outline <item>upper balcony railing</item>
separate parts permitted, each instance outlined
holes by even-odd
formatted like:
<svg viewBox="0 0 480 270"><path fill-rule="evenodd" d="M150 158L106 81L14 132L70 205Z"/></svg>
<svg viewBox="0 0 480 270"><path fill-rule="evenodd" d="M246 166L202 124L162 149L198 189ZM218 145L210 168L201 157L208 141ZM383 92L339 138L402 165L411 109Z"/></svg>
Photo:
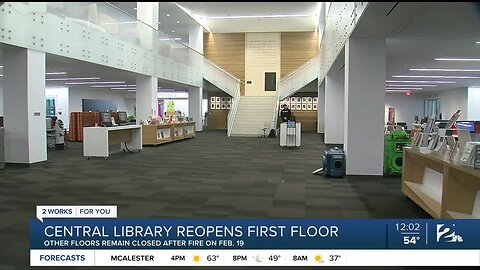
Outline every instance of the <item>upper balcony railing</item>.
<svg viewBox="0 0 480 270"><path fill-rule="evenodd" d="M0 26L16 34L8 38L0 39L0 42L99 64L197 86L201 86L203 82L203 55L191 48L129 14L106 2L7 2L1 7L5 10L0 17Z"/></svg>
<svg viewBox="0 0 480 270"><path fill-rule="evenodd" d="M291 95L310 82L318 78L319 70L319 54L310 59L297 69L290 73L280 80L280 88L279 99L282 100L287 97Z"/></svg>

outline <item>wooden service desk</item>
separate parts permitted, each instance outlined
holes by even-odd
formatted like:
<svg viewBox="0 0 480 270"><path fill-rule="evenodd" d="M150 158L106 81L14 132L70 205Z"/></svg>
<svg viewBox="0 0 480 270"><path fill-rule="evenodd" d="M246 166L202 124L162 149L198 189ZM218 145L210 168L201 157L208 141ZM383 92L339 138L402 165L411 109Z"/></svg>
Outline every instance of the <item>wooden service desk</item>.
<svg viewBox="0 0 480 270"><path fill-rule="evenodd" d="M83 130L84 137L83 142L83 155L88 158L93 157L103 157L106 159L109 157L110 145L115 144L119 144L122 151L130 151L134 150L139 152L142 148L142 125L129 125L127 126L103 127L84 127Z"/></svg>

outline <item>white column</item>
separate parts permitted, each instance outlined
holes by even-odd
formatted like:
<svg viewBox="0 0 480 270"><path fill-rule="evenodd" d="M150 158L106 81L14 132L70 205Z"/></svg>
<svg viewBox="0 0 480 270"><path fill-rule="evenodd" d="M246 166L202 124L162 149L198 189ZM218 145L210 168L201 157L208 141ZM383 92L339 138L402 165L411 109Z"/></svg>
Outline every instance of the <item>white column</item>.
<svg viewBox="0 0 480 270"><path fill-rule="evenodd" d="M159 4L159 2L137 2L137 19L144 23L149 25L155 29L158 29ZM148 27L142 24L138 24L138 28L140 40L143 48L148 49L156 48L157 41L158 39L158 35L155 31Z"/></svg>
<svg viewBox="0 0 480 270"><path fill-rule="evenodd" d="M5 161L11 163L18 163L29 164L47 160L46 129L45 75L45 53L22 48L5 45L3 55L4 63L3 73L4 95L4 116L5 138Z"/></svg>
<svg viewBox="0 0 480 270"><path fill-rule="evenodd" d="M158 106L157 102L158 78L149 76L137 75L136 82L136 115L137 123L143 119L145 119L152 115L157 117L158 111L157 113ZM141 21L149 25L155 29L158 29L159 2L137 2L137 18ZM146 27L143 25L139 25L140 29L138 29L141 43L143 48L150 49L156 49L157 47L158 36L156 32L150 28Z"/></svg>
<svg viewBox="0 0 480 270"><path fill-rule="evenodd" d="M337 73L327 74L325 78L325 133L324 140L325 144L344 144L344 72L339 72Z"/></svg>
<svg viewBox="0 0 480 270"><path fill-rule="evenodd" d="M158 79L155 77L141 75L137 75L136 80L136 115L137 123L140 123L141 120L153 115L156 116L158 112L157 111L158 106L157 103L157 99Z"/></svg>
<svg viewBox="0 0 480 270"><path fill-rule="evenodd" d="M320 85L318 85L318 94L317 113L317 133L325 133L325 81L324 79Z"/></svg>
<svg viewBox="0 0 480 270"><path fill-rule="evenodd" d="M384 38L350 38L345 45L345 139L344 149L346 154L346 171L347 175L383 175L384 127L385 85L386 45Z"/></svg>
<svg viewBox="0 0 480 270"><path fill-rule="evenodd" d="M195 121L196 131L202 131L203 126L202 123L202 106L203 92L203 88L202 88L192 87L194 88L189 88L189 117L193 117L194 121Z"/></svg>

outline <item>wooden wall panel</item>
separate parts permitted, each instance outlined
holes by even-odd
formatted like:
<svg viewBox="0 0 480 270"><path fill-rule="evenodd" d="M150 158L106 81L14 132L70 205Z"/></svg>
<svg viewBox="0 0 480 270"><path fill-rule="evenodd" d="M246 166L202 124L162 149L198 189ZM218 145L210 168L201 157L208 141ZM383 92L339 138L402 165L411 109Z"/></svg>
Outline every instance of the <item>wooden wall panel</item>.
<svg viewBox="0 0 480 270"><path fill-rule="evenodd" d="M209 99L213 96L222 97L230 97L229 95L223 92L219 92L218 91L214 92L208 92L208 110L207 129L216 129L227 130L227 124L228 114L229 110L221 110L223 109L218 110L216 109L212 110L210 106L211 104L211 99Z"/></svg>
<svg viewBox="0 0 480 270"><path fill-rule="evenodd" d="M204 33L204 56L215 64L234 76L238 78L243 82L245 82L245 33L214 33L216 34ZM244 95L245 89L245 85L241 84L241 95Z"/></svg>
<svg viewBox="0 0 480 270"><path fill-rule="evenodd" d="M301 122L302 124L302 131L316 131L317 129L317 123L318 111L316 110L307 111L303 110L292 110L292 112L296 117L296 121ZM298 92L292 97L317 97L319 93L313 92ZM281 107L280 105L280 109L281 111Z"/></svg>
<svg viewBox="0 0 480 270"><path fill-rule="evenodd" d="M295 70L318 53L318 31L312 32L281 32L281 78Z"/></svg>

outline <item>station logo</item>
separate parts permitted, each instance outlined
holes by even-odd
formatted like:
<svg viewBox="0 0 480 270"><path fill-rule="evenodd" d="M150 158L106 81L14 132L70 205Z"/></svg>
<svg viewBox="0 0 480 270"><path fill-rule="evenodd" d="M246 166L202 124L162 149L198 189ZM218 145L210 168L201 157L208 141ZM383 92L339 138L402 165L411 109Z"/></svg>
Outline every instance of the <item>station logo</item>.
<svg viewBox="0 0 480 270"><path fill-rule="evenodd" d="M457 242L455 243L463 242L463 239L461 235L455 233L455 224L451 224L451 226L448 226L444 224L437 224L436 231L436 238L437 242Z"/></svg>

